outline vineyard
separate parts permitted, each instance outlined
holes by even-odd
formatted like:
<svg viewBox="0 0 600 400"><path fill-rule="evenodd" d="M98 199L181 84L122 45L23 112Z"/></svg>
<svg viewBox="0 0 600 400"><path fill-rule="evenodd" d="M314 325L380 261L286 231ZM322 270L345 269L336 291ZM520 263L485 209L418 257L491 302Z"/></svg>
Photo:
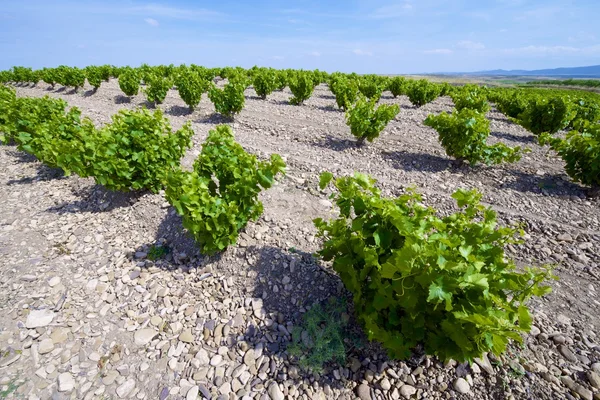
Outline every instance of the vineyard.
<svg viewBox="0 0 600 400"><path fill-rule="evenodd" d="M2 308L0 344L5 396L47 398L60 394L72 398L358 398L362 399L437 398L600 398L600 347L597 343L600 222L600 95L586 91L521 87L456 86L413 78L262 68L205 68L197 65L122 67L105 66L33 69L19 66L0 73L0 253L6 264L0 271Z"/></svg>

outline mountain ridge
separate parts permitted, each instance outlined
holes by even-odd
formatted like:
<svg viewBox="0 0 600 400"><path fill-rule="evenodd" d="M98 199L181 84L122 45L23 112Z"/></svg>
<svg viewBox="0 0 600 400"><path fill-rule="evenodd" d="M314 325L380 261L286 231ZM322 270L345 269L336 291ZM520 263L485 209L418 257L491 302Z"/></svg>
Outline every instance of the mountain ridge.
<svg viewBox="0 0 600 400"><path fill-rule="evenodd" d="M479 76L540 76L573 77L579 77L584 78L595 77L600 78L600 65L592 65L594 66L571 67L564 67L547 69L529 70L505 70L501 69L481 71L469 72L441 73L447 75L456 75Z"/></svg>

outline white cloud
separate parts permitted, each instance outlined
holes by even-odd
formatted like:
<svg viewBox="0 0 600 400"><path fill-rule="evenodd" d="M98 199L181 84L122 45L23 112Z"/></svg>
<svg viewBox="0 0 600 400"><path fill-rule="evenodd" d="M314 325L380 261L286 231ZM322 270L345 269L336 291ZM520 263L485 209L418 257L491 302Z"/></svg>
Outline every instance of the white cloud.
<svg viewBox="0 0 600 400"><path fill-rule="evenodd" d="M459 48L470 50L481 50L485 49L485 45L483 43L470 41L471 40L462 40L464 41L459 41L456 46Z"/></svg>
<svg viewBox="0 0 600 400"><path fill-rule="evenodd" d="M321 53L317 51L313 51L310 53L308 53L312 56L316 57L320 57L321 55Z"/></svg>
<svg viewBox="0 0 600 400"><path fill-rule="evenodd" d="M372 56L373 54L372 52L363 50L361 49L355 49L352 51L355 55L364 56Z"/></svg>
<svg viewBox="0 0 600 400"><path fill-rule="evenodd" d="M503 52L509 54L533 55L536 56L558 55L575 54L591 55L600 54L600 45L596 45L587 47L558 46L537 46L532 45L523 47L503 49Z"/></svg>
<svg viewBox="0 0 600 400"><path fill-rule="evenodd" d="M443 49L438 49L426 50L422 52L425 54L437 54L446 55L451 54L454 52L452 51L453 50L441 48Z"/></svg>
<svg viewBox="0 0 600 400"><path fill-rule="evenodd" d="M159 26L159 22L156 20L152 18L146 18L144 21L149 25L155 27Z"/></svg>
<svg viewBox="0 0 600 400"><path fill-rule="evenodd" d="M123 9L124 13L140 14L142 13L148 15L157 16L167 18L189 20L194 20L205 19L218 16L222 16L223 14L211 10L199 8L180 8L155 4L146 4L146 5L131 7Z"/></svg>
<svg viewBox="0 0 600 400"><path fill-rule="evenodd" d="M409 14L414 8L410 1L405 0L400 4L394 4L377 8L368 16L376 19L395 18Z"/></svg>

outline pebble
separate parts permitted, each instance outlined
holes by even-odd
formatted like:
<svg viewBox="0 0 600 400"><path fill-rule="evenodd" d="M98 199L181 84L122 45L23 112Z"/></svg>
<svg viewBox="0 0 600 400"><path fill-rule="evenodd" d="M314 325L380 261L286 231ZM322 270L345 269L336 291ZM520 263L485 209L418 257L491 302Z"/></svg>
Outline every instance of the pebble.
<svg viewBox="0 0 600 400"><path fill-rule="evenodd" d="M50 324L53 321L55 313L51 311L46 309L39 310L31 310L28 316L25 324L26 328L31 329L39 328L40 327L44 327Z"/></svg>
<svg viewBox="0 0 600 400"><path fill-rule="evenodd" d="M128 379L119 386L117 387L116 392L116 393L119 398L124 398L128 397L130 393L135 389L136 383L134 379Z"/></svg>
<svg viewBox="0 0 600 400"><path fill-rule="evenodd" d="M194 343L194 337L190 331L188 330L184 330L179 336L179 340L185 343Z"/></svg>
<svg viewBox="0 0 600 400"><path fill-rule="evenodd" d="M197 386L192 386L187 392L186 396L186 400L197 400L199 392L199 387Z"/></svg>
<svg viewBox="0 0 600 400"><path fill-rule="evenodd" d="M272 382L268 389L268 393L271 399L274 400L284 400L285 396L284 395L280 389L279 386L276 382Z"/></svg>
<svg viewBox="0 0 600 400"><path fill-rule="evenodd" d="M462 394L466 394L470 392L470 386L468 382L463 378L459 378L454 381L454 382L453 386L456 391Z"/></svg>
<svg viewBox="0 0 600 400"><path fill-rule="evenodd" d="M361 400L371 400L370 388L368 384L364 383L363 383L357 387L356 392L356 393Z"/></svg>
<svg viewBox="0 0 600 400"><path fill-rule="evenodd" d="M52 340L53 339L47 338L40 341L38 351L41 355L49 353L54 349L54 344Z"/></svg>
<svg viewBox="0 0 600 400"><path fill-rule="evenodd" d="M144 346L148 344L154 337L158 335L158 333L156 330L148 328L144 328L146 329L141 329L136 331L134 335L134 341L136 345L140 346Z"/></svg>
<svg viewBox="0 0 600 400"><path fill-rule="evenodd" d="M417 391L417 389L411 385L405 384L400 389L400 394L407 399L414 395Z"/></svg>
<svg viewBox="0 0 600 400"><path fill-rule="evenodd" d="M60 374L59 374L57 379L58 383L58 391L61 392L68 392L72 391L75 387L75 381L71 373L65 372Z"/></svg>

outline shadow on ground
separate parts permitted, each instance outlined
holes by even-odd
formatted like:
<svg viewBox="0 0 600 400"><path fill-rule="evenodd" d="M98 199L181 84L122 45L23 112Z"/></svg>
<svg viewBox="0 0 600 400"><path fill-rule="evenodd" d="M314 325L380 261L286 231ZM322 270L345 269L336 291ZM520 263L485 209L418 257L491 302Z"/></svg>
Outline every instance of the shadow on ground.
<svg viewBox="0 0 600 400"><path fill-rule="evenodd" d="M108 212L117 208L128 207L134 204L137 200L147 193L143 191L118 192L108 190L103 185L95 184L81 188L73 191L74 194L81 199L64 203L48 208L46 212L53 212L59 214L86 212L93 213Z"/></svg>
<svg viewBox="0 0 600 400"><path fill-rule="evenodd" d="M34 176L29 176L18 179L8 180L7 185L29 184L40 181L48 181L56 179L61 179L65 177L62 169L58 168L52 168L42 163L34 156L28 153L16 150L9 150L7 154L16 158L19 162L30 163L34 163L34 167L36 168L36 172Z"/></svg>
<svg viewBox="0 0 600 400"><path fill-rule="evenodd" d="M192 114L189 107L185 106L174 105L165 111L166 114L173 116L183 116Z"/></svg>
<svg viewBox="0 0 600 400"><path fill-rule="evenodd" d="M356 140L345 139L329 136L325 137L318 141L313 142L314 146L320 147L336 151L344 151L348 149L355 149L359 147L357 144Z"/></svg>
<svg viewBox="0 0 600 400"><path fill-rule="evenodd" d="M114 100L116 104L129 104L133 101L132 100L130 97L119 94L114 97Z"/></svg>
<svg viewBox="0 0 600 400"><path fill-rule="evenodd" d="M516 135L508 133L495 131L490 133L490 135L500 139L502 139L510 141L517 142L521 144L537 144L536 138L533 135L525 136Z"/></svg>
<svg viewBox="0 0 600 400"><path fill-rule="evenodd" d="M566 197L575 196L581 198L588 196L588 189L573 182L567 179L565 175L559 174L550 174L546 173L542 175L514 170L509 170L510 178L506 181L499 184L499 188L506 188L525 193L535 193L555 197Z"/></svg>
<svg viewBox="0 0 600 400"><path fill-rule="evenodd" d="M457 162L448 158L430 154L405 151L383 151L382 154L383 158L391 164L394 168L409 171L438 172L450 169L457 171L468 168L468 166L462 166Z"/></svg>
<svg viewBox="0 0 600 400"><path fill-rule="evenodd" d="M210 114L202 116L194 121L194 122L202 124L232 124L235 120L235 118L231 118L227 117L215 112L215 113Z"/></svg>

